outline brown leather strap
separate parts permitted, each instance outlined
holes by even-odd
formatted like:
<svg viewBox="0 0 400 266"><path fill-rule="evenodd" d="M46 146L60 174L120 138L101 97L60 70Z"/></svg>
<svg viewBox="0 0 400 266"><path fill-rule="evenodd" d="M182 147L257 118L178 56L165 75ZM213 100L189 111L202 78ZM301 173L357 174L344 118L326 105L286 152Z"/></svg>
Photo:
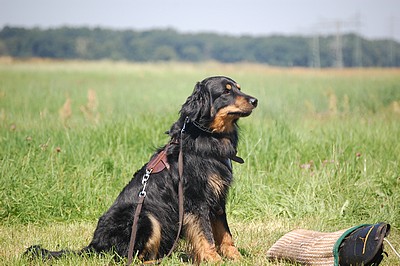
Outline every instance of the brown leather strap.
<svg viewBox="0 0 400 266"><path fill-rule="evenodd" d="M136 238L138 221L146 194L144 194L140 193L138 197L138 201L135 212L132 227L130 240L128 254L128 258L127 265L131 264L133 260L133 254L134 246ZM148 163L146 167L146 171L150 174L152 173L156 173L160 172L166 168L169 169L169 165L167 162L167 157L166 153L167 147L170 145L167 145L164 150L158 153L156 157L155 157Z"/></svg>
<svg viewBox="0 0 400 266"><path fill-rule="evenodd" d="M168 144L163 150L158 153L156 157L155 157L148 163L146 168L147 170L151 170L151 173L158 173L165 169L166 167L169 171L169 165L167 161L167 156L166 151L169 146Z"/></svg>
<svg viewBox="0 0 400 266"><path fill-rule="evenodd" d="M166 151L169 146L173 144L179 144L178 167L179 180L178 187L178 199L179 221L179 225L177 235L172 247L165 257L169 257L175 249L180 237L183 225L184 213L184 204L183 181L183 148L182 150L183 137L185 130L186 125L190 120L186 117L184 124L181 130L180 141L173 140L155 157L147 164L146 170L148 170L152 173L156 173L160 172L166 168L169 169L169 165L167 161ZM128 256L128 261L127 265L130 265L132 263L133 253L133 247L134 247L137 229L137 224L139 216L145 196L139 196L139 202L136 209L132 230L129 249ZM243 159L233 154L229 159L239 163L244 163ZM159 263L162 260L158 260Z"/></svg>
<svg viewBox="0 0 400 266"><path fill-rule="evenodd" d="M182 181L183 173L183 162L182 141L182 137L181 135L180 148L178 158L178 171L179 175L178 194L178 199L179 219L179 223L177 235L172 247L166 256L167 257L169 257L175 249L180 237L181 231L183 226L184 206L183 184L183 179Z"/></svg>
<svg viewBox="0 0 400 266"><path fill-rule="evenodd" d="M183 174L183 157L182 146L182 142L180 142L180 148L178 158L178 172L180 180L181 181Z"/></svg>
<svg viewBox="0 0 400 266"><path fill-rule="evenodd" d="M133 259L133 251L136 237L137 231L137 226L143 203L145 196L140 196L139 194L139 201L138 201L133 221L131 234L129 247L128 254L128 258L127 265L129 265L132 263Z"/></svg>
<svg viewBox="0 0 400 266"><path fill-rule="evenodd" d="M183 173L183 162L182 141L179 141L180 147L178 158L178 171L179 175L178 192L179 225L177 235L172 247L166 256L169 257L175 249L180 237L181 231L182 231L184 211L183 186L183 179L182 181ZM128 266L132 263L133 259L133 254L134 246L136 238L137 230L137 226L145 195L139 195L139 200L136 209L132 226L132 230L130 240L128 254L128 259L127 264ZM168 146L171 144L177 144L176 142L172 142L167 145L165 149L163 150L147 164L146 170L150 170L150 173L156 173L160 172L166 168L169 169L169 165L167 161L166 151Z"/></svg>

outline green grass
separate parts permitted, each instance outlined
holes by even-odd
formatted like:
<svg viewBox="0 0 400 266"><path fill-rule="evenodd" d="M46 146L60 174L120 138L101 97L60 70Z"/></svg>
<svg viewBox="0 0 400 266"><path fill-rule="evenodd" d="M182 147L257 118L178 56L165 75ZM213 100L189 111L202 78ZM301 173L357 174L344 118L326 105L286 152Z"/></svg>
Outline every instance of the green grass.
<svg viewBox="0 0 400 266"><path fill-rule="evenodd" d="M265 252L283 234L297 228L302 228L326 232L339 230L363 223L387 222L393 225L389 240L400 249L400 71L396 69L315 70L297 69L278 69L249 64L223 65L214 63L198 64L137 64L102 62L0 62L0 265L24 265L29 264L21 255L30 244L41 244L50 249L80 249L89 242L98 218L109 206L137 169L146 163L155 148L166 143L169 139L164 133L177 118L180 107L192 90L196 81L210 75L228 75L240 83L244 91L258 98L260 103L253 115L240 121L241 139L238 154L246 160L244 165L234 164L235 181L228 200L228 215L234 237L244 257L240 263L227 262L227 265L276 265L265 260ZM115 263L110 253L104 256L91 258L69 257L50 264L54 265L102 265ZM400 262L388 248L389 256L382 265L396 265ZM164 261L165 265L179 264L181 252ZM70 106L62 107L70 98ZM88 101L89 90L93 95Z"/></svg>

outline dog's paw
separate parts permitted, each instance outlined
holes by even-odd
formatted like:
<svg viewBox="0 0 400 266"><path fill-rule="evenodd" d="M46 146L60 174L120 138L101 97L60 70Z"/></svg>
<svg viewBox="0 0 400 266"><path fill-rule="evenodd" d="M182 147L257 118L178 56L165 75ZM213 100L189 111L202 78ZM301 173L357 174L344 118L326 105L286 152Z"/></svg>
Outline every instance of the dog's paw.
<svg viewBox="0 0 400 266"><path fill-rule="evenodd" d="M241 255L237 248L235 246L231 245L221 245L219 249L221 254L225 257L229 259L234 260L236 261L241 259Z"/></svg>
<svg viewBox="0 0 400 266"><path fill-rule="evenodd" d="M211 263L217 263L222 262L222 259L220 255L216 252L213 253L209 254L206 254L201 261L203 261Z"/></svg>
<svg viewBox="0 0 400 266"><path fill-rule="evenodd" d="M203 262L214 263L218 263L222 262L222 258L221 257L217 252L214 246L209 249L203 250L199 252L196 252L195 256L194 257L196 262L198 263Z"/></svg>

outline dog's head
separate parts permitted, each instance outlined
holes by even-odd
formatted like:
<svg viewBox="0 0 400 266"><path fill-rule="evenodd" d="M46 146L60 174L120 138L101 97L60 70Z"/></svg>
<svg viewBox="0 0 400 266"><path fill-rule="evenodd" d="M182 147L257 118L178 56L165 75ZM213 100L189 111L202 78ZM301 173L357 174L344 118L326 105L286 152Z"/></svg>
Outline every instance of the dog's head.
<svg viewBox="0 0 400 266"><path fill-rule="evenodd" d="M191 96L188 97L181 110L181 119L187 117L192 121L213 132L218 133L230 133L236 129L236 123L239 118L249 116L254 108L256 108L258 101L257 99L242 92L239 84L230 78L222 76L208 77L202 81L197 83Z"/></svg>

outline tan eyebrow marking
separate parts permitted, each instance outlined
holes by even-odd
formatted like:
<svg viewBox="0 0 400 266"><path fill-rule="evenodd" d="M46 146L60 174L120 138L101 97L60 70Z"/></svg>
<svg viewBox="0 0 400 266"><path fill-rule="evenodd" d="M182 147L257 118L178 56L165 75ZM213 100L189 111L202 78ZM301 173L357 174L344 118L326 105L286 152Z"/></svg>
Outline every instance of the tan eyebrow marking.
<svg viewBox="0 0 400 266"><path fill-rule="evenodd" d="M226 84L226 89L230 90L232 87L230 84Z"/></svg>
<svg viewBox="0 0 400 266"><path fill-rule="evenodd" d="M239 89L242 87L240 85L236 83L236 87Z"/></svg>

